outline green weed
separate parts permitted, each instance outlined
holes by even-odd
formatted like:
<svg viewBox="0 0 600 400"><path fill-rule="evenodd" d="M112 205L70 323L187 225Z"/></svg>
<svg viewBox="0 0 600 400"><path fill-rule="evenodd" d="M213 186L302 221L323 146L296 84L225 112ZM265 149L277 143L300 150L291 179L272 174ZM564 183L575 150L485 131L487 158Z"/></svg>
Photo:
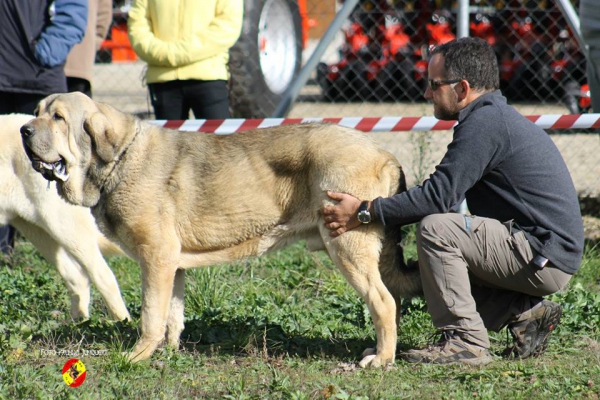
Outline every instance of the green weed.
<svg viewBox="0 0 600 400"><path fill-rule="evenodd" d="M186 323L180 350L159 349L150 361L131 364L123 354L132 347L138 335L138 323L141 298L139 267L127 258L111 258L109 262L119 280L123 295L134 319L132 323L110 322L99 295L94 290L90 321L75 323L68 317L69 299L62 281L53 267L43 260L28 242L20 242L13 257L0 265L0 399L37 398L135 398L311 399L520 399L573 398L596 399L600 397L600 258L598 248L587 247L581 270L573 279L569 289L551 297L564 307L563 319L544 357L520 361L497 360L486 367L412 365L399 360L392 367L376 370L361 370L356 364L363 350L375 344L375 334L366 306L324 254L307 252L301 244L262 258L186 272ZM423 298L403 301L398 351L427 344L435 333ZM62 381L62 366L74 354L86 364L88 378L80 388L70 388ZM405 231L406 257L414 256L414 229ZM491 335L494 352L498 353L506 344L506 332Z"/></svg>

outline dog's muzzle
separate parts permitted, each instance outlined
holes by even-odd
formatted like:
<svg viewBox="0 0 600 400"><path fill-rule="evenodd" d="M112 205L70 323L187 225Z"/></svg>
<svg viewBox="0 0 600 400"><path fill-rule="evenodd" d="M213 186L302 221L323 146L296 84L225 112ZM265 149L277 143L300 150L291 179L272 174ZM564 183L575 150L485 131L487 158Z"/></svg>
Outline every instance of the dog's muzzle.
<svg viewBox="0 0 600 400"><path fill-rule="evenodd" d="M21 132L24 148L28 157L30 160L33 168L43 176L46 180L53 181L55 180L65 182L69 179L70 175L68 174L65 160L61 156L57 161L49 162L45 161L33 152L30 146L31 139L35 134L35 129L29 125L25 125L21 127Z"/></svg>

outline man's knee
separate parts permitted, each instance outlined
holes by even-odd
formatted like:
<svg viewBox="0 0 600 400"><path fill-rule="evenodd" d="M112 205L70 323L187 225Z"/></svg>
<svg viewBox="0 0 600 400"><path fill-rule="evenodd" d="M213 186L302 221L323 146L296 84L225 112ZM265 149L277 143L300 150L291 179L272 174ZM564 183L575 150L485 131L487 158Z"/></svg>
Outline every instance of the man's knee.
<svg viewBox="0 0 600 400"><path fill-rule="evenodd" d="M443 236L449 224L457 224L454 220L457 214L432 214L423 218L420 222L418 227L416 236L417 240L417 244L422 243L425 241L431 241Z"/></svg>

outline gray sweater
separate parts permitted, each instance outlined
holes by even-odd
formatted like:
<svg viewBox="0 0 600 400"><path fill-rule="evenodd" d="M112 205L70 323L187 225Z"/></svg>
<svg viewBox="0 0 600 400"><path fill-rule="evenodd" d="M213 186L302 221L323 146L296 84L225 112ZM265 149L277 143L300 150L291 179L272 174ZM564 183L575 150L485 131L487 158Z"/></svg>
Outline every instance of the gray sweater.
<svg viewBox="0 0 600 400"><path fill-rule="evenodd" d="M448 145L447 152L433 174L420 185L392 197L375 199L373 205L377 218L385 225L402 225L417 222L427 215L447 212L466 196L469 211L474 215L503 221L513 220L525 234L534 250L548 259L558 268L571 275L579 268L582 256L584 240L583 225L576 191L567 167L559 151L545 131L538 127L507 104L500 90L481 96L460 112L452 142Z"/></svg>

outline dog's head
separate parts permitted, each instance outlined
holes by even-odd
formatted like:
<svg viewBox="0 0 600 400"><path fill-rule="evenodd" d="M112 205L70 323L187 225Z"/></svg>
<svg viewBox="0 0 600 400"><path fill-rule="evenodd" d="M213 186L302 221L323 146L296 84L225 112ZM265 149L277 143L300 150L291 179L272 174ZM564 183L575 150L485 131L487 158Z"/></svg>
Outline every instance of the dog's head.
<svg viewBox="0 0 600 400"><path fill-rule="evenodd" d="M20 128L25 149L34 169L39 172L47 179L56 181L59 194L70 203L90 207L96 205L99 199L103 176L106 168L115 159L124 138L118 136L111 120L120 121L124 118L121 113L104 104L97 103L82 93L52 94L41 101L34 112L35 118Z"/></svg>

